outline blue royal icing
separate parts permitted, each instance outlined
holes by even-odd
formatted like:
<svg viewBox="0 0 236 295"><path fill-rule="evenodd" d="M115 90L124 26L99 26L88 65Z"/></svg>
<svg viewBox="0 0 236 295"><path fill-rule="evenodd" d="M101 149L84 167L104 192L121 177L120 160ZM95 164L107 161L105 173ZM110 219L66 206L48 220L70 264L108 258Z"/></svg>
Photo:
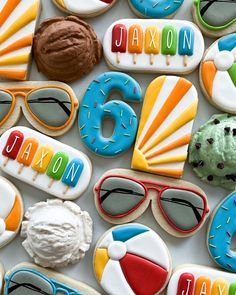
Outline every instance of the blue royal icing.
<svg viewBox="0 0 236 295"><path fill-rule="evenodd" d="M229 51L233 50L236 46L236 34L232 34L227 36L226 36L222 38L218 41L218 47L220 51L226 50Z"/></svg>
<svg viewBox="0 0 236 295"><path fill-rule="evenodd" d="M122 101L118 100L113 100L106 102L110 94L115 91L120 93L125 101L140 102L142 99L142 95L140 86L133 78L126 74L117 72L107 72L95 78L88 88L84 96L80 107L79 120L79 124L80 134L83 142L90 150L99 155L107 157L117 156L127 150L131 146L135 139L138 125L137 117L133 109L129 105ZM113 118L115 122L114 132L110 138L103 137L102 132L102 120L107 117Z"/></svg>
<svg viewBox="0 0 236 295"><path fill-rule="evenodd" d="M192 28L188 27L182 27L179 33L179 55L193 56L194 46L194 32Z"/></svg>
<svg viewBox="0 0 236 295"><path fill-rule="evenodd" d="M146 227L141 226L137 225L126 225L128 226L118 228L112 231L112 233L114 241L126 242L128 240L136 236L149 231Z"/></svg>
<svg viewBox="0 0 236 295"><path fill-rule="evenodd" d="M84 164L82 160L78 158L79 159L74 159L69 163L63 176L61 181L66 185L71 187L75 187L76 186L83 171L84 165Z"/></svg>
<svg viewBox="0 0 236 295"><path fill-rule="evenodd" d="M217 264L229 271L236 272L236 252L231 250L231 244L233 235L236 233L236 192L234 192L225 199L223 201L215 212L209 227L208 236L208 248L211 255Z"/></svg>
<svg viewBox="0 0 236 295"><path fill-rule="evenodd" d="M134 9L145 17L152 18L165 18L175 13L180 8L184 1L185 0L147 0L143 1L139 0L130 0L130 2Z"/></svg>

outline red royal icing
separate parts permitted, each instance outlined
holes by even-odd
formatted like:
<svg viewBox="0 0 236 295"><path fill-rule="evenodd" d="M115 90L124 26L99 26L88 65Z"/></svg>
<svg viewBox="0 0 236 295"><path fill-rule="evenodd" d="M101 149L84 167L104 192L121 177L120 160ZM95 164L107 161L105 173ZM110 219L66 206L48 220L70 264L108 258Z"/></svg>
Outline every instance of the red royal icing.
<svg viewBox="0 0 236 295"><path fill-rule="evenodd" d="M144 258L128 253L120 260L120 265L122 269L124 275L129 285L136 295L151 295L155 294L162 289L166 282L168 275L167 270L156 264Z"/></svg>
<svg viewBox="0 0 236 295"><path fill-rule="evenodd" d="M3 155L14 160L16 159L18 153L24 139L24 136L22 132L18 131L13 131L9 136L9 137L5 146L2 152Z"/></svg>
<svg viewBox="0 0 236 295"><path fill-rule="evenodd" d="M112 52L117 52L124 53L126 52L127 42L127 31L126 27L122 24L117 24L113 27L112 34Z"/></svg>
<svg viewBox="0 0 236 295"><path fill-rule="evenodd" d="M184 273L180 276L179 280L178 285L177 295L191 295L193 294L194 280L194 276L190 273Z"/></svg>

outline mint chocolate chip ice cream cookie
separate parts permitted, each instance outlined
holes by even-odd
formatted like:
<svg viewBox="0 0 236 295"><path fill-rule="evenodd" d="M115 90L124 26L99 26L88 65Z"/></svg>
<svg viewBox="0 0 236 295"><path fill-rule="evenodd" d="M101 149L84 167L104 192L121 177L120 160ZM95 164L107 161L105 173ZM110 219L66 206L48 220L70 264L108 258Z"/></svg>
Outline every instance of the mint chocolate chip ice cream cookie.
<svg viewBox="0 0 236 295"><path fill-rule="evenodd" d="M236 116L231 116L227 114L213 115L209 121L202 126L200 128L194 135L191 141L189 152L189 162L196 174L204 181L210 184L223 187L230 190L236 190Z"/></svg>

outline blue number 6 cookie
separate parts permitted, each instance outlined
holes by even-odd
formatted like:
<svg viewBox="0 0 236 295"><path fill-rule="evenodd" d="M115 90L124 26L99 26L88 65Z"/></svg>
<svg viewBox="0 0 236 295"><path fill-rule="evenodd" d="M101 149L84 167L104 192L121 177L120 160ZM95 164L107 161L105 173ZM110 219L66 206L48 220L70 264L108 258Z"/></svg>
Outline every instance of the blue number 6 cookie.
<svg viewBox="0 0 236 295"><path fill-rule="evenodd" d="M236 232L236 192L233 192L227 197L222 201L213 213L209 224L207 240L208 248L210 254L215 262L221 267L231 272L236 272L236 252L231 248L232 238Z"/></svg>
<svg viewBox="0 0 236 295"><path fill-rule="evenodd" d="M79 116L79 129L82 140L86 147L98 155L106 157L111 157L116 156L125 151L131 146L134 141L136 135L138 124L137 116L132 108L126 103L120 100L111 100L107 102L106 101L113 92L119 92L125 101L140 102L142 99L142 95L140 86L133 78L126 74L117 72L107 72L95 78L88 88L82 100ZM114 119L115 125L113 133L110 138L104 137L102 133L102 121L106 118Z"/></svg>
<svg viewBox="0 0 236 295"><path fill-rule="evenodd" d="M177 11L181 6L183 4L184 0L158 0L160 1L154 0L147 0L143 1L139 0L128 0L129 3L131 8L136 15L143 18L153 18L157 19L162 18L170 18L174 16Z"/></svg>

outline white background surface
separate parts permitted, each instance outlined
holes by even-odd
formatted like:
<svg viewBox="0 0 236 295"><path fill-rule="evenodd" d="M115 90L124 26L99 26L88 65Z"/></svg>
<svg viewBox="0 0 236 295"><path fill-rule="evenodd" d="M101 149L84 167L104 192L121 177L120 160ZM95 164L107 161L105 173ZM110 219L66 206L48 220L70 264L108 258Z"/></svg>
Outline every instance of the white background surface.
<svg viewBox="0 0 236 295"><path fill-rule="evenodd" d="M93 242L90 249L83 260L79 264L58 270L77 280L80 280L90 285L103 293L96 281L93 272L92 260L94 248L97 240L111 225L101 219L98 214L94 205L92 188L97 179L107 170L113 168L130 168L132 149L116 159L104 159L89 152L83 145L80 138L76 119L76 122L71 130L66 134L58 139L63 142L68 144L75 148L79 149L89 156L93 164L93 176L89 187L85 194L75 202L84 210L88 210L94 222L94 231ZM152 215L151 210L147 210L137 221L150 227L160 234L170 250L173 262L173 267L185 263L196 263L211 266L215 266L209 255L206 246L206 235L207 221L204 226L197 234L190 238L179 239L171 236L162 230L155 220ZM119 18L137 18L130 9L126 0L117 0L117 4L105 14L95 18L87 20L94 28L100 39L102 39L107 27ZM30 261L29 257L21 245L22 240L18 235L16 239L4 248L0 250L0 261L2 261L7 271L19 262ZM186 164L184 179L192 182L200 186L206 193L212 210L220 200L227 196L228 192L222 189L204 184L197 178L188 164ZM194 125L194 130L197 130L213 113L219 113L219 111L213 108L205 99L200 89L198 78L198 69L186 78L193 82L198 90L199 96L199 106L197 118ZM25 205L25 209L37 202L50 198L50 196L11 177L7 176L19 189L22 193ZM79 100L81 100L86 89L91 81L98 75L109 70L103 59L100 65L96 66L90 75L75 83L71 84ZM60 15L64 15L48 0L42 0L42 10L40 22L46 18ZM192 20L191 11L191 0L186 0L174 18L181 19ZM159 75L140 74L136 75L132 75L140 84L144 94L149 83ZM30 77L31 80L46 80L46 78L38 72L34 63L33 64ZM26 120L23 117L18 124L30 127ZM214 40L205 38L206 49ZM133 105L135 110L139 113L141 109L141 105L137 106Z"/></svg>

